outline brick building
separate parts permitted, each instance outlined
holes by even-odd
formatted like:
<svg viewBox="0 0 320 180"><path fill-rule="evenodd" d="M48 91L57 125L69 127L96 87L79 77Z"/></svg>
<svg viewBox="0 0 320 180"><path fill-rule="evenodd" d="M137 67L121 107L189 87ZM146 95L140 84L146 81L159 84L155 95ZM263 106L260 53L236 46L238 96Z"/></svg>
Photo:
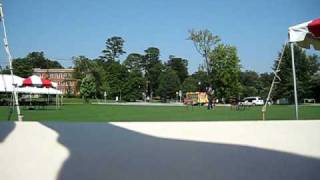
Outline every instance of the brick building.
<svg viewBox="0 0 320 180"><path fill-rule="evenodd" d="M74 69L46 69L34 68L33 70L33 74L36 75L40 76L42 78L47 78L54 82L56 82L58 85L57 89L61 91L64 94L78 95L79 93L79 91L77 87L77 82L76 80L72 78L72 74L74 71Z"/></svg>

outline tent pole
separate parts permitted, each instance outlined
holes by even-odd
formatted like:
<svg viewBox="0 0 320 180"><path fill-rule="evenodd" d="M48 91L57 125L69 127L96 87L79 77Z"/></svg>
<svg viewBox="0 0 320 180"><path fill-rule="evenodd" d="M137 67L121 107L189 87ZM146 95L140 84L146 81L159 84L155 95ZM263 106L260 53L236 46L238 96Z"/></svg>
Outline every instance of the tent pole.
<svg viewBox="0 0 320 180"><path fill-rule="evenodd" d="M55 106L57 110L57 95L55 95Z"/></svg>
<svg viewBox="0 0 320 180"><path fill-rule="evenodd" d="M294 88L294 92L295 108L295 112L296 120L300 119L299 118L298 113L298 103L297 92L296 77L295 67L294 52L294 45L291 41L290 46L291 44L292 63L292 67L293 77Z"/></svg>
<svg viewBox="0 0 320 180"><path fill-rule="evenodd" d="M265 115L267 108L268 103L271 97L271 94L273 90L274 86L274 85L276 82L276 80L280 80L280 79L277 73L280 72L280 68L284 53L288 43L286 42L285 42L280 58L278 60L278 64L276 70L274 72L274 77L270 88L269 91L267 98L264 105L263 104L262 111L262 116L264 121L265 119Z"/></svg>
<svg viewBox="0 0 320 180"><path fill-rule="evenodd" d="M21 113L18 98L18 94L16 90L16 82L14 82L13 68L12 65L12 56L9 48L7 36L6 31L4 16L2 7L2 3L0 1L0 16L2 23L4 38L4 43L5 51L8 57L9 63L9 67L12 80L13 87L13 91L12 91L14 98L14 105L16 106L18 118L18 121L22 121L23 119L23 115Z"/></svg>

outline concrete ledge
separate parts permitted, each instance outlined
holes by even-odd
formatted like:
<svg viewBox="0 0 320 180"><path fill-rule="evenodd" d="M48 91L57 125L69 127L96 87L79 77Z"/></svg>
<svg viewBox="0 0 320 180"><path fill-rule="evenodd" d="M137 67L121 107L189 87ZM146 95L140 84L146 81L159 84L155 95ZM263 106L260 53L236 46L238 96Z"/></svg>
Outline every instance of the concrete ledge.
<svg viewBox="0 0 320 180"><path fill-rule="evenodd" d="M217 179L228 180L271 180L288 179L292 180L311 179L320 179L318 171L320 167L320 121L253 121L248 122L154 122L114 123L67 123L45 122L4 122L0 123L0 179L9 180L52 180L57 179L68 180L72 179L83 180L93 179L98 180L112 179L130 180L134 179L141 180L157 179L192 180L196 179L207 180Z"/></svg>

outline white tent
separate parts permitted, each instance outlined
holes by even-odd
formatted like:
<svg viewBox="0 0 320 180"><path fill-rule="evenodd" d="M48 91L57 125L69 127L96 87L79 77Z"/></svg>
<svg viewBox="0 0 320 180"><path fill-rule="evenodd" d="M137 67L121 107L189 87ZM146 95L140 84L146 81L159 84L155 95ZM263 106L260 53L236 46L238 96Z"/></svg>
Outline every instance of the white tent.
<svg viewBox="0 0 320 180"><path fill-rule="evenodd" d="M293 43L294 42L301 47L308 49L310 49L310 46L314 46L312 47L316 50L320 50L320 38L319 40L320 34L320 19L314 19L316 20L306 22L301 24L290 27L289 26L288 32L289 30L289 42Z"/></svg>
<svg viewBox="0 0 320 180"><path fill-rule="evenodd" d="M42 94L57 95L61 95L62 93L62 92L56 89L52 88L48 88L42 87L43 88L33 87L20 87L22 84L24 79L20 77L14 75L14 82L16 87L16 91L19 93L28 94ZM10 94L13 90L14 84L13 86L11 75L1 74L0 75L0 92L10 92Z"/></svg>
<svg viewBox="0 0 320 180"><path fill-rule="evenodd" d="M44 87L48 88L50 87L57 88L57 83L53 82L50 80L42 78L36 75L33 75L29 77L24 79L22 85L23 86L41 87Z"/></svg>
<svg viewBox="0 0 320 180"><path fill-rule="evenodd" d="M296 119L299 119L298 112L298 102L297 93L296 76L295 69L294 50L293 46L295 42L298 46L309 49L312 45L315 50L320 50L320 18L297 25L288 28L289 34L289 41L291 45L292 63L293 77L294 87L295 107L296 115Z"/></svg>
<svg viewBox="0 0 320 180"><path fill-rule="evenodd" d="M0 74L0 92L11 92L13 91L13 87L14 87L12 82L12 78L11 75L4 74ZM21 86L24 79L20 77L14 75L13 78L14 78L14 82L16 87Z"/></svg>
<svg viewBox="0 0 320 180"><path fill-rule="evenodd" d="M297 95L296 74L295 70L294 49L294 44L296 44L301 47L304 48L311 49L311 45L315 50L320 50L320 18L300 24L291 27L290 26L288 30L289 36L289 42L291 46L292 62L292 70L294 87L295 109L296 115L296 119L299 119L298 112L298 100ZM265 114L268 102L269 102L274 85L278 79L280 80L279 76L277 74L280 70L280 66L282 58L283 57L285 48L283 48L277 67L274 73L274 77L267 97L265 104L262 109L263 117L263 121L265 118Z"/></svg>
<svg viewBox="0 0 320 180"><path fill-rule="evenodd" d="M39 94L56 95L61 95L62 93L62 92L56 89L52 88L46 88L30 87L20 87L16 89L18 93L31 94Z"/></svg>

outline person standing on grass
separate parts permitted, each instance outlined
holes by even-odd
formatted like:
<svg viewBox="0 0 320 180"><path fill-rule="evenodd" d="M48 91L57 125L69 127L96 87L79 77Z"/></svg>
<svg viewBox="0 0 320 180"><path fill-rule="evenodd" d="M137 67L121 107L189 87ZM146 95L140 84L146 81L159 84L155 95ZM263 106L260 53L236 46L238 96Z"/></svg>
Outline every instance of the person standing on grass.
<svg viewBox="0 0 320 180"><path fill-rule="evenodd" d="M208 105L208 110L209 110L213 109L213 105L214 101L213 103L214 99L214 89L213 91L212 87L209 87L207 90Z"/></svg>

